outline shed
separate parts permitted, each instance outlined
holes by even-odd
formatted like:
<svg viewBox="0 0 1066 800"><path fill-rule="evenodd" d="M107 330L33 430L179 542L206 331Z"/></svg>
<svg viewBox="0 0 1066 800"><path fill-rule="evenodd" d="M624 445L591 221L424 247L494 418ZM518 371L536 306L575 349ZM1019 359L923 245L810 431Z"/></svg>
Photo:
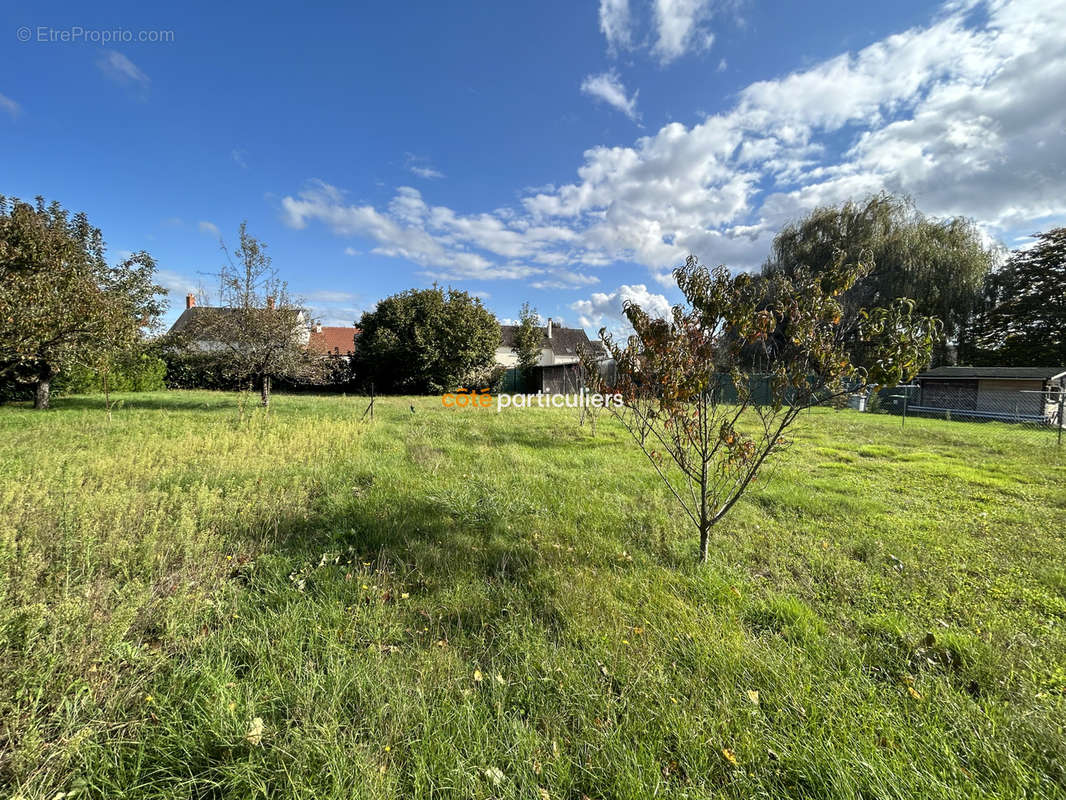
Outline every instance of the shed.
<svg viewBox="0 0 1066 800"><path fill-rule="evenodd" d="M908 412L942 412L948 409L956 418L1034 422L1061 425L1063 394L1066 389L1066 367L939 367L919 374L916 378L919 389L917 398L908 406Z"/></svg>

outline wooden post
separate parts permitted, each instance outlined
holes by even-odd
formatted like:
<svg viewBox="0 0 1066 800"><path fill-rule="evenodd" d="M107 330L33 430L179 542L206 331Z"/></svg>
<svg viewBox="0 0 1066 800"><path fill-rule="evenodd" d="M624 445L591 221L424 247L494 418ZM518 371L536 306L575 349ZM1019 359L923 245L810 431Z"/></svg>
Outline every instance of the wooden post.
<svg viewBox="0 0 1066 800"><path fill-rule="evenodd" d="M1057 446L1061 448L1062 442L1062 433L1064 424L1066 424L1066 420L1064 420L1064 401L1066 401L1066 393L1060 388L1059 394L1058 415Z"/></svg>
<svg viewBox="0 0 1066 800"><path fill-rule="evenodd" d="M369 415L371 421L373 420L374 412L375 392L373 383L370 384L370 400L369 404L361 418L361 420L366 418Z"/></svg>

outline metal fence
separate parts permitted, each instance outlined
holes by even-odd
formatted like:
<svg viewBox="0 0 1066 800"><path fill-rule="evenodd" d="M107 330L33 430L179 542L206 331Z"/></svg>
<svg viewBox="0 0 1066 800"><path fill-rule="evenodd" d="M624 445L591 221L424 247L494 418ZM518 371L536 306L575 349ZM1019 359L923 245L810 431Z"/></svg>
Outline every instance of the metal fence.
<svg viewBox="0 0 1066 800"><path fill-rule="evenodd" d="M501 379L498 391L507 394L534 394L539 392L555 394L576 394L586 386L582 368L579 363L570 363L557 365L539 366L532 369L529 375L523 375L521 370L516 367L506 370Z"/></svg>
<svg viewBox="0 0 1066 800"><path fill-rule="evenodd" d="M1062 447L1066 431L1066 392L1056 388L1042 390L1003 388L1003 382L960 381L954 386L944 380L923 385L911 384L884 388L872 394L854 394L849 397L835 396L823 404L838 407L848 406L857 411L898 417L901 428L966 439L979 438L1006 443L1022 441L1026 443ZM526 381L515 367L504 375L501 392L527 392L576 393L586 384L579 364L537 368ZM749 377L750 401L758 406L772 403L774 394L768 375L754 374ZM730 377L723 374L714 388L722 403L736 403L739 394ZM601 364L601 375L610 387L616 378L616 366L612 360ZM786 394L783 401L788 405L793 399Z"/></svg>
<svg viewBox="0 0 1066 800"><path fill-rule="evenodd" d="M924 419L960 425L959 432L970 435L995 434L1039 444L1061 446L1066 431L1065 396L1060 390L1012 390L975 388L971 386L947 387L941 386L902 385L883 389L853 404L870 413L897 415L902 428L919 426Z"/></svg>

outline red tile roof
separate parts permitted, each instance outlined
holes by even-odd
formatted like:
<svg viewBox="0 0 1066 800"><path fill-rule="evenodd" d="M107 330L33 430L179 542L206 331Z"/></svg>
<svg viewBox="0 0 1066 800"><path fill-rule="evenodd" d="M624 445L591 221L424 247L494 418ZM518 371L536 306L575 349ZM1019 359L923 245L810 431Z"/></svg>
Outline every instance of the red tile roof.
<svg viewBox="0 0 1066 800"><path fill-rule="evenodd" d="M354 351L354 338L360 330L354 327L328 326L316 327L311 329L307 348L319 353L346 355Z"/></svg>

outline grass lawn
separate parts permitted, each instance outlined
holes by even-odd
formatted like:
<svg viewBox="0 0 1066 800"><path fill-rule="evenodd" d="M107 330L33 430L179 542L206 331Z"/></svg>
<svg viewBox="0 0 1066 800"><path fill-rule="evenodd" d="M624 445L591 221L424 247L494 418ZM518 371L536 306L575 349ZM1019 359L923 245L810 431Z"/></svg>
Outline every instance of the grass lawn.
<svg viewBox="0 0 1066 800"><path fill-rule="evenodd" d="M1002 426L891 418L819 409L804 417L793 447L712 535L710 564L695 565L696 537L644 458L617 425L602 417L595 435L569 410L445 410L438 399L379 398L374 423L360 422L365 399L278 395L270 412L239 410L234 394L177 392L125 396L109 423L99 398L61 398L53 412L0 407L0 796L30 797L317 798L897 798L1066 797L1066 457Z"/></svg>

